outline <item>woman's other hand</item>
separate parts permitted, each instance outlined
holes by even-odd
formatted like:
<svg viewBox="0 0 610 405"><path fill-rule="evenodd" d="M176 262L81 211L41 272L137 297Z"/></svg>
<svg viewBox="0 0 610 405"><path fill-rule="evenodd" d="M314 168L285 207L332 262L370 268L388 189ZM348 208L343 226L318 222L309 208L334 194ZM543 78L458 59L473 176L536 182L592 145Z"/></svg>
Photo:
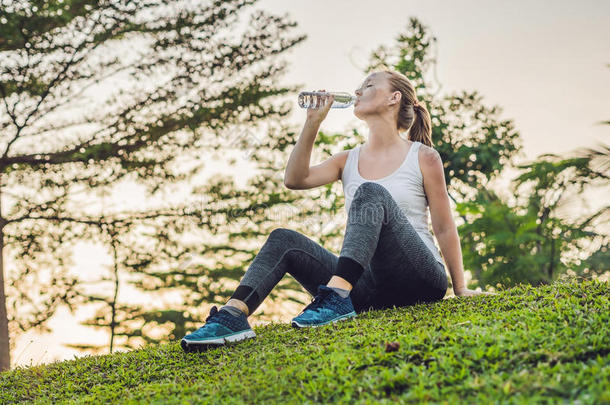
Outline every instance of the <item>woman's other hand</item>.
<svg viewBox="0 0 610 405"><path fill-rule="evenodd" d="M307 120L315 122L319 125L325 119L329 111L334 100L334 95L329 95L316 98L319 104L316 108L307 108ZM326 90L317 90L323 92Z"/></svg>

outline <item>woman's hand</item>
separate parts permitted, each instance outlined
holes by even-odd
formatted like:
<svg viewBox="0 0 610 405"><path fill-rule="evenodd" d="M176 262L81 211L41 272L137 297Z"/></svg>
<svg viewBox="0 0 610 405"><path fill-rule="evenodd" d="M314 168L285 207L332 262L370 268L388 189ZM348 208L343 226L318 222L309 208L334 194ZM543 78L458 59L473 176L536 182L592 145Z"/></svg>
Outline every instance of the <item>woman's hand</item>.
<svg viewBox="0 0 610 405"><path fill-rule="evenodd" d="M468 296L487 295L497 295L496 293L483 291L470 290L470 289L463 287L465 288L455 289L454 291L455 295L459 297L464 296Z"/></svg>
<svg viewBox="0 0 610 405"><path fill-rule="evenodd" d="M326 96L319 97L317 102L321 104L316 108L307 108L307 120L315 122L320 125L327 115L334 100L334 95L330 95ZM324 90L317 90L322 92L326 90Z"/></svg>

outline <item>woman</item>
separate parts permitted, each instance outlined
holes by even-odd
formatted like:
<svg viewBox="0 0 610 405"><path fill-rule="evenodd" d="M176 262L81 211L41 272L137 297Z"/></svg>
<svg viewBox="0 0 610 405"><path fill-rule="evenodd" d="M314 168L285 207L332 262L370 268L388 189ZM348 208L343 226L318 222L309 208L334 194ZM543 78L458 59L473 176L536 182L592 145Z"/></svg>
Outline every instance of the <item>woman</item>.
<svg viewBox="0 0 610 405"><path fill-rule="evenodd" d="M221 309L212 308L204 326L183 338L181 343L184 350L189 351L255 337L247 319L288 271L315 298L291 323L295 328L313 327L349 318L363 311L442 300L446 292L448 282L443 260L428 229L427 206L430 210L432 226L451 276L455 296L468 296L491 293L469 290L465 285L459 238L450 207L441 158L432 147L430 117L426 108L417 101L413 85L403 74L393 71L385 70L371 73L355 94L354 115L367 123L369 130L368 142L351 150L338 153L319 165L309 167L311 151L320 125L327 115L333 100L332 96L325 97L319 109L308 109L306 122L287 164L284 181L289 189L309 189L342 179L348 217L344 240L339 257L299 232L283 228L274 229L244 275L233 295ZM399 131L409 130L409 140L399 137Z"/></svg>

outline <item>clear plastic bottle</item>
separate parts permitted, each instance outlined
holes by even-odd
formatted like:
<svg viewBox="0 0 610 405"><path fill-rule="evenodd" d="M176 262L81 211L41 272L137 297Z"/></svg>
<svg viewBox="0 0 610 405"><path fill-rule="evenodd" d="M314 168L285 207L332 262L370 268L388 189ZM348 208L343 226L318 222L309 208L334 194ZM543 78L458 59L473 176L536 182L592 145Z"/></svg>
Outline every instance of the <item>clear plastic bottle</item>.
<svg viewBox="0 0 610 405"><path fill-rule="evenodd" d="M298 96L298 103L301 108L310 108L317 109L322 103L322 96L331 94L335 97L331 108L345 108L349 107L354 104L357 97L346 92L301 92Z"/></svg>

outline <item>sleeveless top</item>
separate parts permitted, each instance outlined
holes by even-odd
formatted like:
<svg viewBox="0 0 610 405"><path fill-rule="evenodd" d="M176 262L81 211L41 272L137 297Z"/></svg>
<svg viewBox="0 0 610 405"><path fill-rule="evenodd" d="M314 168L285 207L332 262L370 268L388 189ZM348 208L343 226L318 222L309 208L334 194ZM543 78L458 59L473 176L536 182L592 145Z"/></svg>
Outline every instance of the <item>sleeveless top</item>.
<svg viewBox="0 0 610 405"><path fill-rule="evenodd" d="M396 171L380 179L372 180L363 179L358 170L359 153L362 144L350 150L341 177L345 199L345 208L348 213L354 195L358 187L365 182L371 182L380 184L387 189L399 207L438 262L444 265L442 257L439 250L435 244L428 225L428 201L423 188L423 177L419 165L418 152L422 143L414 140L404 161Z"/></svg>

